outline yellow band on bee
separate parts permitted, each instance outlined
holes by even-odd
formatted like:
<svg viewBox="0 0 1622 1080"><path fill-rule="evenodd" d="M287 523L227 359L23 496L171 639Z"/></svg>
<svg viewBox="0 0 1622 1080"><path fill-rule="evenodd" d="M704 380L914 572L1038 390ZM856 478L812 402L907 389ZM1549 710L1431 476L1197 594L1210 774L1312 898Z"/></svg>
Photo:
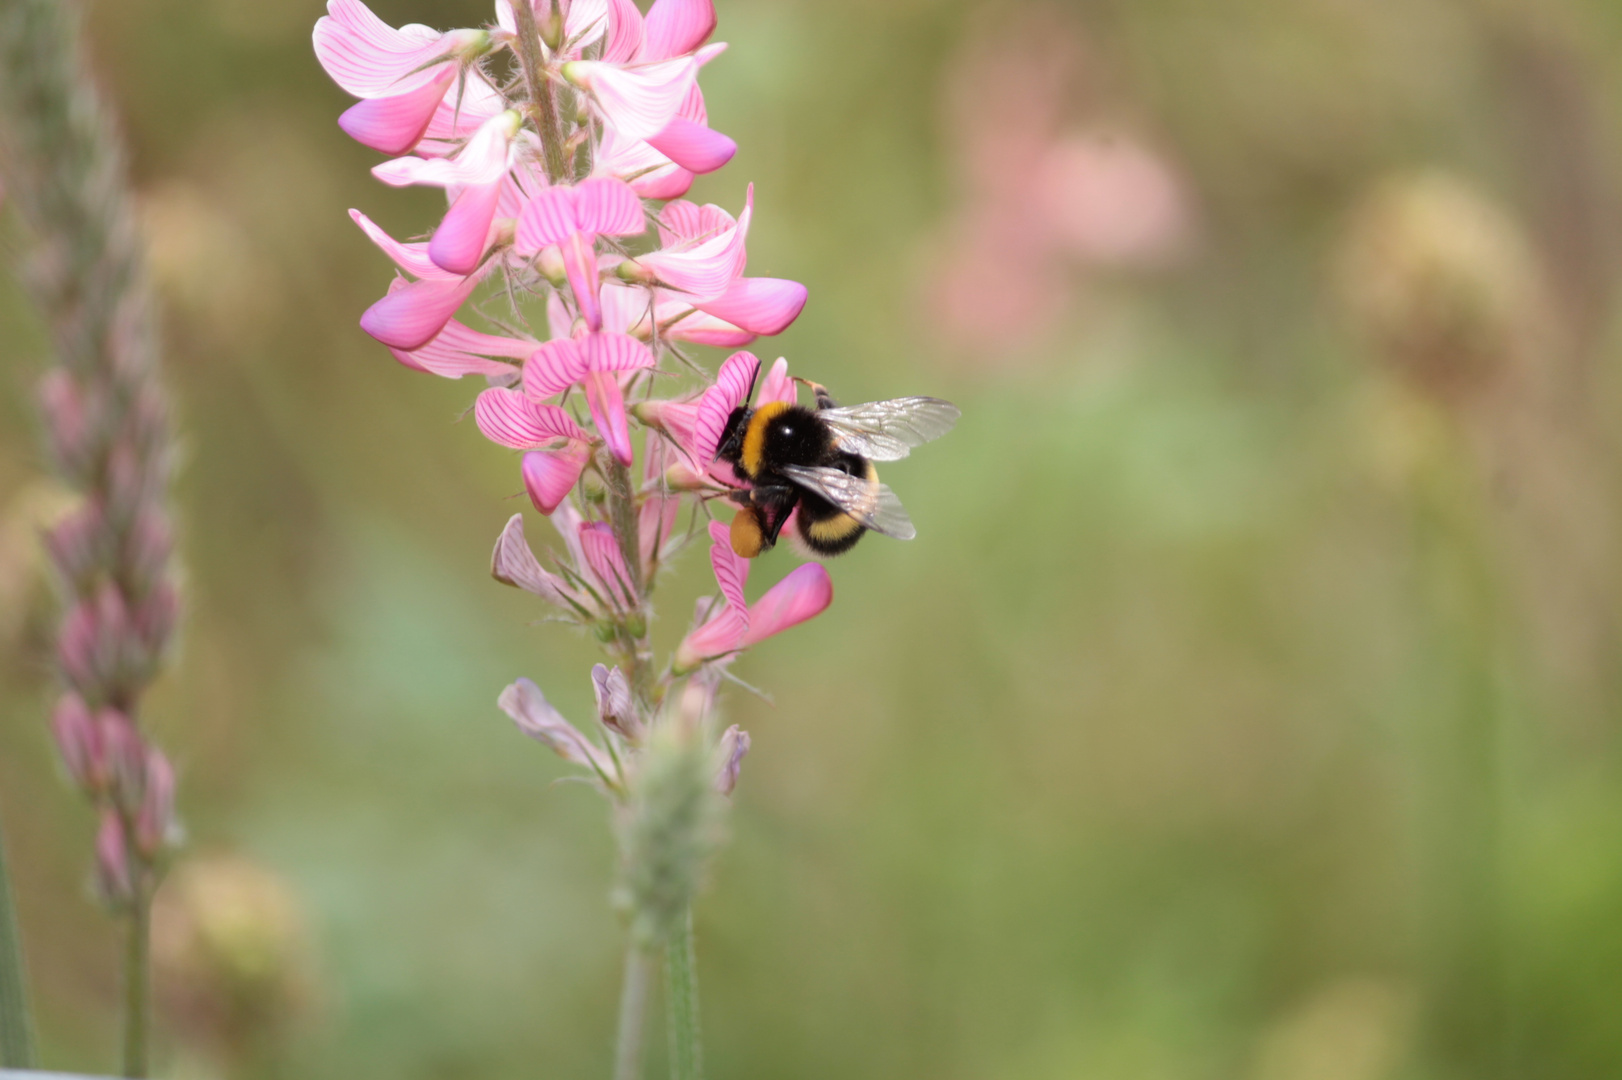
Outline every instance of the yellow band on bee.
<svg viewBox="0 0 1622 1080"><path fill-rule="evenodd" d="M753 478L762 468L766 430L771 420L790 408L788 404L781 402L770 402L756 408L751 416L745 432L741 454L741 463L745 471Z"/></svg>

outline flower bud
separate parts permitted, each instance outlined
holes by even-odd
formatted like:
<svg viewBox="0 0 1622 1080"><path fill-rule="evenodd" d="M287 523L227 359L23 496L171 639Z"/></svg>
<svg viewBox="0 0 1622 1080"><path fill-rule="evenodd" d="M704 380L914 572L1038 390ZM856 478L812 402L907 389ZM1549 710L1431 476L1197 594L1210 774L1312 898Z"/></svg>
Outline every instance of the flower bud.
<svg viewBox="0 0 1622 1080"><path fill-rule="evenodd" d="M57 644L59 666L66 681L88 699L99 701L112 675L112 663L102 645L97 606L91 598L76 602L64 618L59 630Z"/></svg>
<svg viewBox="0 0 1622 1080"><path fill-rule="evenodd" d="M555 246L548 246L538 253L535 262L536 267L553 286L560 289L567 285L568 279L565 265L560 249Z"/></svg>
<svg viewBox="0 0 1622 1080"><path fill-rule="evenodd" d="M134 642L138 645L140 662L147 669L160 658L172 637L179 615L179 603L178 590L172 582L159 581L135 609L133 620Z"/></svg>
<svg viewBox="0 0 1622 1080"><path fill-rule="evenodd" d="M107 516L114 522L120 524L130 521L140 507L148 500L152 487L152 477L149 463L131 442L121 439L109 449L107 459Z"/></svg>
<svg viewBox="0 0 1622 1080"><path fill-rule="evenodd" d="M124 563L126 580L136 597L146 597L161 580L173 548L172 532L163 512L149 506L139 512L125 538Z"/></svg>
<svg viewBox="0 0 1622 1080"><path fill-rule="evenodd" d="M749 751L751 744L750 736L736 725L732 725L723 734L717 746L716 755L717 764L714 783L717 791L724 796L730 796L735 789L743 758Z"/></svg>
<svg viewBox="0 0 1622 1080"><path fill-rule="evenodd" d="M117 812L109 808L103 810L96 842L96 875L99 889L104 899L115 908L128 905L134 898L134 886L125 840L124 829Z"/></svg>
<svg viewBox="0 0 1622 1080"><path fill-rule="evenodd" d="M591 670L600 723L633 744L641 740L645 726L639 717L626 675L617 667L611 669L599 663Z"/></svg>
<svg viewBox="0 0 1622 1080"><path fill-rule="evenodd" d="M494 43L490 31L480 28L465 28L447 32L443 38L450 54L463 63L469 63L489 53L492 49Z"/></svg>
<svg viewBox="0 0 1622 1080"><path fill-rule="evenodd" d="M88 793L97 793L105 788L108 777L106 750L99 726L89 708L78 694L69 692L58 701L51 718L52 733L65 767L76 785Z"/></svg>
<svg viewBox="0 0 1622 1080"><path fill-rule="evenodd" d="M614 267L613 272L617 277L624 281L637 284L651 285L657 282L657 276L650 270L633 260L624 260Z"/></svg>
<svg viewBox="0 0 1622 1080"><path fill-rule="evenodd" d="M90 419L85 398L73 378L67 371L58 368L52 370L41 379L37 393L51 454L59 470L66 476L76 481L83 479L92 456L90 426Z"/></svg>
<svg viewBox="0 0 1622 1080"><path fill-rule="evenodd" d="M97 722L105 749L109 779L109 791L116 805L128 813L137 813L144 799L147 782L148 750L133 722L122 712L108 708L97 712Z"/></svg>
<svg viewBox="0 0 1622 1080"><path fill-rule="evenodd" d="M175 779L173 769L166 757L159 749L152 748L147 751L145 766L145 788L136 817L134 833L137 848L145 860L152 861L168 842L176 830L174 811Z"/></svg>

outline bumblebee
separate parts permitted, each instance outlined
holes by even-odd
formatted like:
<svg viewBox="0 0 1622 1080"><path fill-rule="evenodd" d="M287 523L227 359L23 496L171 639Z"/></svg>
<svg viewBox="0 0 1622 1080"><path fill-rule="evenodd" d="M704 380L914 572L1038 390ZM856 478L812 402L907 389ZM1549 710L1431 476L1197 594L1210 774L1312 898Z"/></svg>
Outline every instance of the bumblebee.
<svg viewBox="0 0 1622 1080"><path fill-rule="evenodd" d="M731 546L740 557L753 558L773 547L789 518L798 510L793 534L813 555L828 557L848 552L868 530L907 541L917 534L901 502L879 478L873 462L903 459L913 448L947 433L961 415L958 407L938 398L915 396L842 407L818 384L796 379L810 388L815 398L815 409L776 401L749 408L749 396L730 414L721 435L716 459L730 463L738 479L752 485L730 497L740 507L730 527Z"/></svg>

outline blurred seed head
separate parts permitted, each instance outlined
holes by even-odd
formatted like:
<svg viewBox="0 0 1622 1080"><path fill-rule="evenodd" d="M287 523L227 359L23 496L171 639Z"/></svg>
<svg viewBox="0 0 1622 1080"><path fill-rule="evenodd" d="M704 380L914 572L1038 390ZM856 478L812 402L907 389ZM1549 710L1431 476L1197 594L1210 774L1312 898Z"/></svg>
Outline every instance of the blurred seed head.
<svg viewBox="0 0 1622 1080"><path fill-rule="evenodd" d="M233 1058L280 1038L314 1009L316 993L306 919L297 895L280 876L251 860L233 854L190 858L177 867L155 896L152 915L153 953L156 982L170 1018L188 1038Z"/></svg>
<svg viewBox="0 0 1622 1080"><path fill-rule="evenodd" d="M715 767L711 751L698 731L663 722L649 733L631 785L632 796L618 823L622 858L621 881L614 894L615 905L629 918L631 934L638 943L649 948L662 944L678 926L700 885L706 862L722 842L724 800L714 787Z"/></svg>
<svg viewBox="0 0 1622 1080"><path fill-rule="evenodd" d="M1461 404L1504 384L1516 366L1533 358L1549 331L1540 267L1524 231L1508 213L1462 179L1438 171L1387 180L1374 188L1354 211L1335 257L1334 281L1340 303L1378 356L1406 379L1448 403Z"/></svg>

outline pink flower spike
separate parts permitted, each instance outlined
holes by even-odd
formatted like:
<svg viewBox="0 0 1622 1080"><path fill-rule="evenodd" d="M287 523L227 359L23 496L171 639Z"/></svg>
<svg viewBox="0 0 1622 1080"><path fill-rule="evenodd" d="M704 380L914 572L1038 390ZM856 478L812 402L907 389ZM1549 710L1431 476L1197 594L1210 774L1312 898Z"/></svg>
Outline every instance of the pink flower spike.
<svg viewBox="0 0 1622 1080"><path fill-rule="evenodd" d="M699 123L677 116L660 132L646 140L648 144L683 168L697 174L705 174L718 170L730 161L737 151L737 144L729 137Z"/></svg>
<svg viewBox="0 0 1622 1080"><path fill-rule="evenodd" d="M720 297L695 305L701 310L726 322L757 334L769 336L781 333L798 317L807 300L808 292L803 284L783 279L742 277L735 280Z"/></svg>
<svg viewBox="0 0 1622 1080"><path fill-rule="evenodd" d="M455 78L455 69L447 66L430 81L417 88L394 96L365 99L343 112L338 119L340 128L361 144L389 155L406 153L421 140L441 101Z"/></svg>
<svg viewBox="0 0 1622 1080"><path fill-rule="evenodd" d="M523 734L547 746L567 761L593 769L606 783L614 775L611 763L596 746L576 729L549 703L536 685L529 679L521 678L504 689L498 700L498 706L512 718Z"/></svg>
<svg viewBox="0 0 1622 1080"><path fill-rule="evenodd" d="M566 79L589 92L607 124L625 139L645 140L661 132L676 115L694 82L701 60L690 56L643 65L628 67L601 61L573 61L563 65L562 72Z"/></svg>
<svg viewBox="0 0 1622 1080"><path fill-rule="evenodd" d="M340 87L359 98L376 98L404 93L438 77L431 67L434 60L449 58L478 45L478 39L487 37L483 31L467 30L442 34L419 24L409 24L397 30L383 22L358 0L328 0L328 15L318 20L313 31L313 47L322 66Z"/></svg>
<svg viewBox="0 0 1622 1080"><path fill-rule="evenodd" d="M629 466L634 460L625 409L623 393L616 376L613 372L591 371L586 376L584 382L588 406L599 433L615 457L623 464Z"/></svg>
<svg viewBox="0 0 1622 1080"><path fill-rule="evenodd" d="M428 278L394 289L365 312L360 321L361 328L385 345L406 351L417 350L437 336L477 285L477 277L472 275L465 278Z"/></svg>
<svg viewBox="0 0 1622 1080"><path fill-rule="evenodd" d="M645 19L644 40L638 58L644 61L655 61L687 54L701 46L714 31L717 21L712 0L655 0Z"/></svg>
<svg viewBox="0 0 1622 1080"><path fill-rule="evenodd" d="M521 469L526 489L534 506L542 513L550 516L573 489L590 457L590 452L585 443L568 442L561 449L553 451L531 451L524 455Z"/></svg>
<svg viewBox="0 0 1622 1080"><path fill-rule="evenodd" d="M832 603L833 592L831 580L825 568L819 563L806 563L792 571L774 586L750 609L749 622L742 644L747 647L810 619L821 613Z"/></svg>
<svg viewBox="0 0 1622 1080"><path fill-rule="evenodd" d="M708 467L716 454L725 425L733 410L746 403L751 388L759 370L760 362L753 354L740 351L727 358L717 373L716 383L705 391L700 400L695 424L692 449L699 469Z"/></svg>
<svg viewBox="0 0 1622 1080"><path fill-rule="evenodd" d="M515 449L528 450L548 448L561 441L589 442L590 436L560 407L532 402L518 391L506 388L492 387L480 393L475 403L475 420L482 433L493 442Z"/></svg>
<svg viewBox="0 0 1622 1080"><path fill-rule="evenodd" d="M579 525L579 539L586 566L605 591L605 598L623 610L635 607L636 599L632 586L632 579L612 527L607 522L592 522Z"/></svg>

